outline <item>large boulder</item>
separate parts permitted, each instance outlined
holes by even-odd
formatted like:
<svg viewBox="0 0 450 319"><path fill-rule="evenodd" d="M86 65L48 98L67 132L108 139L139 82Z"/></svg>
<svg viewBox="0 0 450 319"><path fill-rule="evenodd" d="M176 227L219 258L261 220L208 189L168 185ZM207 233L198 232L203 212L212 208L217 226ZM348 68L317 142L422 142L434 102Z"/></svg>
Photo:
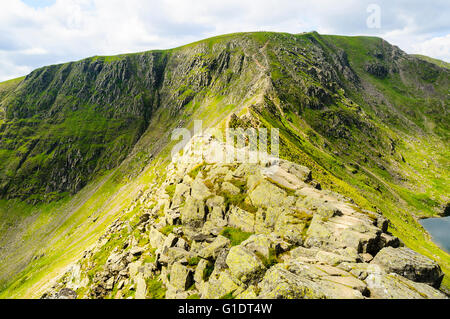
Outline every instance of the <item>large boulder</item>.
<svg viewBox="0 0 450 319"><path fill-rule="evenodd" d="M195 270L194 275L194 280L196 284L200 284L204 281L205 273L207 268L210 264L210 261L209 261L205 259L201 259L198 264Z"/></svg>
<svg viewBox="0 0 450 319"><path fill-rule="evenodd" d="M235 296L244 290L235 282L235 280L232 275L227 271L223 271L219 274L213 275L205 285L203 290L202 297L208 299L217 299L222 298L226 295L231 293Z"/></svg>
<svg viewBox="0 0 450 319"><path fill-rule="evenodd" d="M307 248L300 246L290 250L290 252L289 253L292 258L314 258L314 260L318 261L315 257L320 250L316 248Z"/></svg>
<svg viewBox="0 0 450 319"><path fill-rule="evenodd" d="M286 161L282 161L280 165L282 169L295 176L299 179L305 182L309 182L312 178L311 171L310 169L304 166L298 165L298 164Z"/></svg>
<svg viewBox="0 0 450 319"><path fill-rule="evenodd" d="M230 249L226 259L226 263L230 270L232 275L239 280L245 283L255 281L261 277L266 269L262 262L255 254L251 252L247 249L242 246L235 246Z"/></svg>
<svg viewBox="0 0 450 319"><path fill-rule="evenodd" d="M376 273L371 273L366 277L365 282L367 283L371 298L394 299L443 299L447 297L438 290L426 284L414 282L406 278L394 273L389 274L382 272L374 272Z"/></svg>
<svg viewBox="0 0 450 319"><path fill-rule="evenodd" d="M241 243L241 246L243 246L247 249L252 252L260 255L267 259L270 257L270 250L272 245L272 241L268 238L268 236L262 234L258 234L256 235L251 235L248 239Z"/></svg>
<svg viewBox="0 0 450 319"><path fill-rule="evenodd" d="M317 260L321 262L326 263L333 266L336 266L344 262L356 262L355 258L353 258L339 254L325 251L319 251L316 255Z"/></svg>
<svg viewBox="0 0 450 319"><path fill-rule="evenodd" d="M168 265L172 264L176 262L187 263L187 261L191 256L188 251L182 248L176 247L172 247L167 249L164 253L158 256L158 261L159 263L164 265Z"/></svg>
<svg viewBox="0 0 450 319"><path fill-rule="evenodd" d="M266 299L307 299L324 298L325 296L319 292L317 295L318 287L314 282L306 282L296 275L286 269L281 265L276 265L268 270L262 280L258 285L260 289L259 297Z"/></svg>
<svg viewBox="0 0 450 319"><path fill-rule="evenodd" d="M207 198L212 195L209 189L208 188L200 178L196 178L192 184L191 195L194 198L203 201Z"/></svg>
<svg viewBox="0 0 450 319"><path fill-rule="evenodd" d="M294 190L304 186L306 184L302 180L291 174L286 171L278 166L271 166L273 167L266 168L262 170L262 174L269 180L282 187L286 189Z"/></svg>
<svg viewBox="0 0 450 319"><path fill-rule="evenodd" d="M308 221L306 217L311 218L305 213L300 213L300 212L285 208L286 209L281 209L281 214L277 218L274 226L274 230L275 234L283 238L289 242L296 245L301 245L303 242L304 230Z"/></svg>
<svg viewBox="0 0 450 319"><path fill-rule="evenodd" d="M360 214L340 214L329 217L324 217L318 214L315 214L307 231L305 245L308 247L321 247L329 249L347 248L348 247L354 248L359 253L367 253L376 254L380 248L381 230L369 222Z"/></svg>
<svg viewBox="0 0 450 319"><path fill-rule="evenodd" d="M128 269L129 277L134 280L138 275L143 273L143 270L142 261L138 260L138 261L133 262L128 265Z"/></svg>
<svg viewBox="0 0 450 319"><path fill-rule="evenodd" d="M192 196L187 196L184 207L181 210L181 218L183 225L193 228L201 228L205 220L205 209L204 200L196 198Z"/></svg>
<svg viewBox="0 0 450 319"><path fill-rule="evenodd" d="M170 285L176 289L182 291L187 290L194 282L194 274L193 270L188 268L180 263L176 262L171 266L170 279Z"/></svg>
<svg viewBox="0 0 450 319"><path fill-rule="evenodd" d="M322 295L326 298L351 299L359 299L368 294L367 287L365 283L344 270L325 264L309 264L295 259L289 261L286 265L287 269L301 278L304 283L317 295ZM311 285L312 281L316 285Z"/></svg>
<svg viewBox="0 0 450 319"><path fill-rule="evenodd" d="M190 187L187 185L183 183L181 183L176 185L175 190L172 201L172 205L173 207L181 205L189 194L190 194Z"/></svg>
<svg viewBox="0 0 450 319"><path fill-rule="evenodd" d="M209 214L207 218L215 225L219 227L222 227L226 225L226 221L224 217L225 203L225 201L223 197L219 196L216 195L211 197L206 200L206 206L208 209Z"/></svg>
<svg viewBox="0 0 450 319"><path fill-rule="evenodd" d="M273 232L276 223L278 218L283 212L285 208L283 207L270 207L266 209L264 208L259 208L255 215L255 232L268 234Z"/></svg>
<svg viewBox="0 0 450 319"><path fill-rule="evenodd" d="M236 195L240 193L240 189L231 183L229 182L223 182L221 187L223 191L231 195Z"/></svg>
<svg viewBox="0 0 450 319"><path fill-rule="evenodd" d="M275 265L267 271L263 279L259 284L260 291L259 298L275 299L318 299L329 298L348 299L363 298L362 292L366 292L366 284L347 273L331 266L305 264L294 260L292 263Z"/></svg>
<svg viewBox="0 0 450 319"><path fill-rule="evenodd" d="M214 241L205 247L200 251L198 255L203 258L208 259L216 259L222 250L230 245L230 240L227 238L223 236L219 235L220 236L216 237Z"/></svg>
<svg viewBox="0 0 450 319"><path fill-rule="evenodd" d="M238 228L246 232L254 232L255 224L255 214L252 213L242 209L236 206L232 206L229 213L228 218L228 225L232 227Z"/></svg>
<svg viewBox="0 0 450 319"><path fill-rule="evenodd" d="M153 226L150 228L149 235L149 240L150 244L153 248L157 248L162 246L166 238L166 236L160 232L154 227Z"/></svg>
<svg viewBox="0 0 450 319"><path fill-rule="evenodd" d="M251 191L250 196L251 201L254 206L266 208L269 207L277 207L283 205L286 197L286 192L273 184L267 181L263 180Z"/></svg>
<svg viewBox="0 0 450 319"><path fill-rule="evenodd" d="M179 238L172 233L170 233L164 238L164 242L159 246L158 247L155 252L157 261L159 262L158 260L163 256L167 256L169 249L175 246Z"/></svg>
<svg viewBox="0 0 450 319"><path fill-rule="evenodd" d="M225 248L219 251L216 261L215 259L214 269L217 271L221 271L229 268L226 261L227 259L228 254L230 250L229 248Z"/></svg>
<svg viewBox="0 0 450 319"><path fill-rule="evenodd" d="M398 248L386 247L381 250L370 263L378 265L388 273L395 273L416 282L426 283L436 288L439 288L443 278L443 273L440 267L436 262L408 248L404 247Z"/></svg>
<svg viewBox="0 0 450 319"><path fill-rule="evenodd" d="M146 282L142 274L139 274L135 279L136 286L135 299L144 299L146 298L146 294L147 288Z"/></svg>
<svg viewBox="0 0 450 319"><path fill-rule="evenodd" d="M384 247L390 247L397 248L401 246L402 244L399 239L399 238L396 237L385 233L382 233L380 239L380 249L382 249Z"/></svg>

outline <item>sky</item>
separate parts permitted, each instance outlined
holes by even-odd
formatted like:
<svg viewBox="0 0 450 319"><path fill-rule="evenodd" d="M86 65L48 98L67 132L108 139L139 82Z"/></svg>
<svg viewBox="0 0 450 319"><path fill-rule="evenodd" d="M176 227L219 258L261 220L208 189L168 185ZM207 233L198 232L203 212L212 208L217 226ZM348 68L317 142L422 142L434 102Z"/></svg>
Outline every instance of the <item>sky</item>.
<svg viewBox="0 0 450 319"><path fill-rule="evenodd" d="M297 33L312 31L327 34L380 36L408 53L423 54L450 62L450 0L425 1L325 0L306 1L294 0L229 0L225 1L207 0L64 0L0 0L0 81L22 76L41 66L77 60L96 55L109 55L175 47L209 37L227 33L246 31L275 31Z"/></svg>

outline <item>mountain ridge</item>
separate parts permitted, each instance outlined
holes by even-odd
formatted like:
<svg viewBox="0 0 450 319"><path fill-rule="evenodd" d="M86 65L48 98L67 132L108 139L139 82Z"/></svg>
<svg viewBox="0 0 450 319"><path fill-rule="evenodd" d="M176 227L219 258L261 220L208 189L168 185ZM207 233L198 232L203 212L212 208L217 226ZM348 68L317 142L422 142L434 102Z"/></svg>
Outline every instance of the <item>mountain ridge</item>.
<svg viewBox="0 0 450 319"><path fill-rule="evenodd" d="M380 198L386 197L379 210L391 220L394 232L413 248L444 256L429 240L413 216L433 216L439 213L440 205L445 205L446 172L448 131L445 90L448 85L448 71L425 63L406 54L379 38L324 36L314 33L295 35L271 33L243 33L213 38L159 53L168 58L161 90L134 104L127 102L135 100L122 95L128 88L113 84L102 94L90 91L89 100L102 102L102 96L109 99L99 109L103 112L112 137L127 133L109 127L111 117L118 127L125 127L129 120L120 118L122 104L140 116L126 142L118 141L117 146L126 145L117 155L110 156L110 148L103 146L105 136L99 136L100 146L111 165L104 171L87 168L95 172L80 185L88 185L97 176L106 175L120 167L119 180L133 180L146 165L161 157L155 149L168 149L169 127L156 128L164 123L173 127L190 123L195 116L209 124L220 123L219 127L230 125L230 120L218 120L236 113L238 125L255 125L281 128L281 156L311 168L322 187L340 192L373 209L369 202L380 204ZM148 52L109 58L95 57L78 61L80 70L102 64L115 78L127 80L127 67L133 69L133 59L149 56ZM40 198L47 190L37 192L31 188L31 203L43 203L60 198L62 189L53 189L56 193L48 198ZM10 110L22 110L5 101L0 92L2 111L7 103L6 116L14 117ZM86 122L86 115L98 113L95 106L92 112L82 113L80 120L71 122L71 126ZM18 175L16 189L24 189L29 182ZM88 138L94 127L80 133L88 137L84 144L96 144L95 139ZM437 165L433 168L427 168L414 159L421 158ZM89 150L83 150L81 141L78 149L84 153L74 158L89 159ZM162 94L159 106L153 109L144 105L152 105L158 94ZM71 195L63 194L61 201L67 201L83 187L79 186ZM16 148L26 164L30 154ZM110 114L110 101L120 112ZM421 239L411 239L406 235L412 232ZM5 125L2 121L2 141L5 141ZM65 102L72 108L77 104L69 99ZM26 103L21 116L27 118ZM51 169L61 173L60 168L50 165ZM153 84L149 84L149 92L155 92ZM97 167L105 166L100 157ZM64 102L70 94L65 95L59 100ZM62 176L54 175L53 180L58 181ZM42 185L39 177L33 184ZM7 189L3 193L10 195L14 193ZM148 117L141 110L150 110ZM78 136L68 129L69 136ZM422 150L414 146L419 141ZM423 241L427 242L425 250L421 245ZM434 148L442 144L442 151ZM33 145L26 141L21 146ZM2 158L11 158L10 152ZM63 161L67 152L61 152ZM98 88L106 89L104 83ZM7 174L1 173L4 181ZM436 175L442 179L434 180ZM10 198L6 202L17 200Z"/></svg>

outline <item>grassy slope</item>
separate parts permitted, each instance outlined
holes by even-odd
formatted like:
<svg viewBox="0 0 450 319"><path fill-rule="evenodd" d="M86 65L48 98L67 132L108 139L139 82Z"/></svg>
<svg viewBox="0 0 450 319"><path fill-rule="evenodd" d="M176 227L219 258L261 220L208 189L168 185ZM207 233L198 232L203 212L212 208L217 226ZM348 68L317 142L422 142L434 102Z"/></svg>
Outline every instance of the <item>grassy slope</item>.
<svg viewBox="0 0 450 319"><path fill-rule="evenodd" d="M44 256L30 263L0 294L0 298L36 298L40 296L48 281L64 271L65 267L79 258L81 253L96 241L110 223L116 218L123 215L125 211L131 204L140 189L144 189L146 184L154 181L158 171L163 165L160 159L152 162L133 182L123 173L129 170L124 164L112 173L93 183L68 202L60 202L50 210L51 214L55 216L65 215L69 217L62 224L57 226L49 236L44 247L32 247L37 251L36 255L44 254ZM39 220L46 219L45 215L39 214L38 221L27 228L32 237L43 231L39 228L39 224L46 225ZM139 157L138 151L128 164L139 171L143 164ZM163 134L164 127L155 127L154 133ZM28 207L31 211L36 214L36 208ZM49 211L46 205L41 210Z"/></svg>
<svg viewBox="0 0 450 319"><path fill-rule="evenodd" d="M428 62L433 63L443 68L445 68L450 69L450 63L447 62L442 60L436 59L426 56L418 54L414 54L414 56L418 58Z"/></svg>
<svg viewBox="0 0 450 319"><path fill-rule="evenodd" d="M16 88L25 77L19 77L19 78L8 80L9 81L0 82L0 97L1 99L2 95L7 93Z"/></svg>
<svg viewBox="0 0 450 319"><path fill-rule="evenodd" d="M399 75L390 75L388 79L380 80L363 72L363 61L358 60L363 56L362 52L368 49L367 39L360 37L338 37L332 36L333 41L344 48L349 55L350 63L366 81L372 84L389 101L396 107L400 106L408 112L411 110L415 113L406 120L398 109L393 108L387 109L385 113L399 113L398 118L393 117L383 122L379 120L374 111L366 107L365 109L380 128L383 133L396 141L396 154L384 154L389 165L393 166L405 176L406 180L399 181L388 174L381 175L381 172L376 172L389 186L400 192L404 200L415 208L414 215L418 217L425 217L436 216L440 211L439 204L446 202L450 186L449 175L450 153L448 147L448 112L444 109L434 109L418 91L416 96L404 93L410 88L403 82ZM414 73L420 66L413 65L411 72ZM437 125L444 128L443 132L434 129ZM442 97L446 94L446 87L442 86ZM396 155L402 155L406 161L400 160ZM406 121L410 121L408 128L403 126ZM448 103L448 99L441 102ZM368 41L377 41L375 38Z"/></svg>
<svg viewBox="0 0 450 319"><path fill-rule="evenodd" d="M8 94L16 88L25 77L21 77L19 78L13 79L6 81L0 83L0 101ZM0 102L0 124L3 124L4 122L5 115L5 111L3 107Z"/></svg>

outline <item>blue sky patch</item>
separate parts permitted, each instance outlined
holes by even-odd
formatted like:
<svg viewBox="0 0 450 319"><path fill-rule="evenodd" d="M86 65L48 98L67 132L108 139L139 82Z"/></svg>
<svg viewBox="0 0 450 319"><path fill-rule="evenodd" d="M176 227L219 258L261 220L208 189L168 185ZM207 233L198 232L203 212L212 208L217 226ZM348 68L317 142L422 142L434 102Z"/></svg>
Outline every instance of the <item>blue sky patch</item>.
<svg viewBox="0 0 450 319"><path fill-rule="evenodd" d="M56 0L20 0L28 6L30 7L37 8L42 8L50 6L54 4Z"/></svg>

